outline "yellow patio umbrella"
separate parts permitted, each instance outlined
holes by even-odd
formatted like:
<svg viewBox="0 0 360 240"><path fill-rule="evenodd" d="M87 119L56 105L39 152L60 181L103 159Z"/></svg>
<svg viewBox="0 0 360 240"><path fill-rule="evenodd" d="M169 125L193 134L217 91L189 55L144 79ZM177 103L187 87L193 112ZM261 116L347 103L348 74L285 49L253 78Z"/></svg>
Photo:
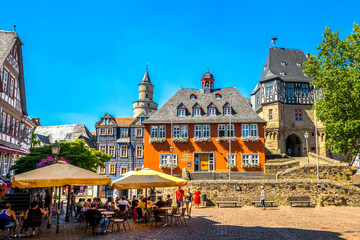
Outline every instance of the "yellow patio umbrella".
<svg viewBox="0 0 360 240"><path fill-rule="evenodd" d="M14 175L11 181L12 187L25 188L32 188L55 187L59 187L67 185L78 186L108 185L111 183L111 179L109 177L103 176L88 170L69 164L68 164L63 161L59 161L55 164L51 165L16 175Z"/></svg>
<svg viewBox="0 0 360 240"><path fill-rule="evenodd" d="M118 190L131 189L141 189L153 187L163 187L182 186L186 185L187 181L170 175L145 168L145 169L135 172L130 172L119 178L112 181L112 187Z"/></svg>

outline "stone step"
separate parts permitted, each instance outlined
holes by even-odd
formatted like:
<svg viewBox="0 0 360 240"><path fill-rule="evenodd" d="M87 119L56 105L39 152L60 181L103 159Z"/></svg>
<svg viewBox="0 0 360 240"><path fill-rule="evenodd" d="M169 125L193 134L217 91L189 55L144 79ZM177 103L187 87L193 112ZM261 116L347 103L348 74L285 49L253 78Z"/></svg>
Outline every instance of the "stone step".
<svg viewBox="0 0 360 240"><path fill-rule="evenodd" d="M276 179L276 175L266 175L262 172L232 172L231 175L231 179L236 180L250 180L269 179ZM192 180L226 180L229 178L229 174L224 172L222 173L217 173L201 172L197 172L195 173L190 173L191 179Z"/></svg>

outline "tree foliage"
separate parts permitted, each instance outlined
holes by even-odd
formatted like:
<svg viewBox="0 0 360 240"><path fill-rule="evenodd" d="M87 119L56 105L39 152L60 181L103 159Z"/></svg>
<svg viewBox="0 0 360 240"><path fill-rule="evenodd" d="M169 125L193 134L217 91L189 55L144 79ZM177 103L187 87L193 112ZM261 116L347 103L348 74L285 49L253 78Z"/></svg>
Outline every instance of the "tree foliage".
<svg viewBox="0 0 360 240"><path fill-rule="evenodd" d="M304 64L305 68L304 72L308 75L313 77L312 84L317 92L317 116L323 123L325 127L324 131L330 137L326 143L327 148L333 152L345 154L359 149L360 129L360 26L354 23L353 32L343 40L339 37L339 31L332 32L330 28L326 28L321 44L317 48L318 52L316 56L311 56L308 61Z"/></svg>
<svg viewBox="0 0 360 240"><path fill-rule="evenodd" d="M83 139L79 139L73 142L63 142L59 143L61 147L59 157L62 157L68 160L71 164L88 170L95 171L99 167L105 167L104 163L109 162L112 156L91 148L85 145L85 141ZM27 171L34 170L39 162L43 159L52 156L51 150L51 146L44 146L37 148L31 148L29 154L17 160L10 170L14 170L16 174L22 173Z"/></svg>

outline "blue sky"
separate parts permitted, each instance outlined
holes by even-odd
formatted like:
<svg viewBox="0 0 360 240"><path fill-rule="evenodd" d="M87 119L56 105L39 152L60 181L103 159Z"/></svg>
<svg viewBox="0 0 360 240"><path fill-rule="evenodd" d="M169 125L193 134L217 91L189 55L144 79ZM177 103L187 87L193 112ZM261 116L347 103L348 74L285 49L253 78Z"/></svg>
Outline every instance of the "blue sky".
<svg viewBox="0 0 360 240"><path fill-rule="evenodd" d="M16 1L3 1L0 22L0 30L12 30L14 23L24 44L23 51L28 113L33 117L40 117L42 125L73 124L84 124L92 131L97 120L107 112L117 117L132 117L132 102L138 99L138 88L148 61L151 80L155 87L154 100L161 106L182 86L186 88L200 88L201 77L208 66L215 79L215 87L230 87L235 84L238 90L247 98L259 79L268 52L271 38L275 36L279 38L277 47L300 48L306 53L315 53L327 25L334 30L339 29L342 37L350 33L354 22L360 24L360 1L191 1L60 1L36 1L18 0Z"/></svg>

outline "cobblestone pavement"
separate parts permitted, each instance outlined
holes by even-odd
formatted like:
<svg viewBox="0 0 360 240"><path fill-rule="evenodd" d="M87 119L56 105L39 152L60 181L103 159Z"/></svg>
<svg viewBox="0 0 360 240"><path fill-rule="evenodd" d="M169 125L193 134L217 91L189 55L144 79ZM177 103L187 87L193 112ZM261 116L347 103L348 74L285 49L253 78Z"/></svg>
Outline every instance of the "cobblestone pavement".
<svg viewBox="0 0 360 240"><path fill-rule="evenodd" d="M152 229L144 224L135 224L131 223L132 231L126 233L122 231L102 236L94 236L89 233L85 234L83 229L79 229L78 224L61 224L60 234L56 235L54 226L50 229L43 228L43 233L40 239L102 239L106 240L121 239L184 239L188 240L193 239L205 239L209 240L216 239L282 239L286 240L299 239L360 239L360 230L359 226L360 208L338 207L330 207L322 208L290 207L268 208L264 211L260 208L249 207L235 208L213 208L193 209L193 218L187 219L188 227L177 226L171 227L157 227Z"/></svg>

